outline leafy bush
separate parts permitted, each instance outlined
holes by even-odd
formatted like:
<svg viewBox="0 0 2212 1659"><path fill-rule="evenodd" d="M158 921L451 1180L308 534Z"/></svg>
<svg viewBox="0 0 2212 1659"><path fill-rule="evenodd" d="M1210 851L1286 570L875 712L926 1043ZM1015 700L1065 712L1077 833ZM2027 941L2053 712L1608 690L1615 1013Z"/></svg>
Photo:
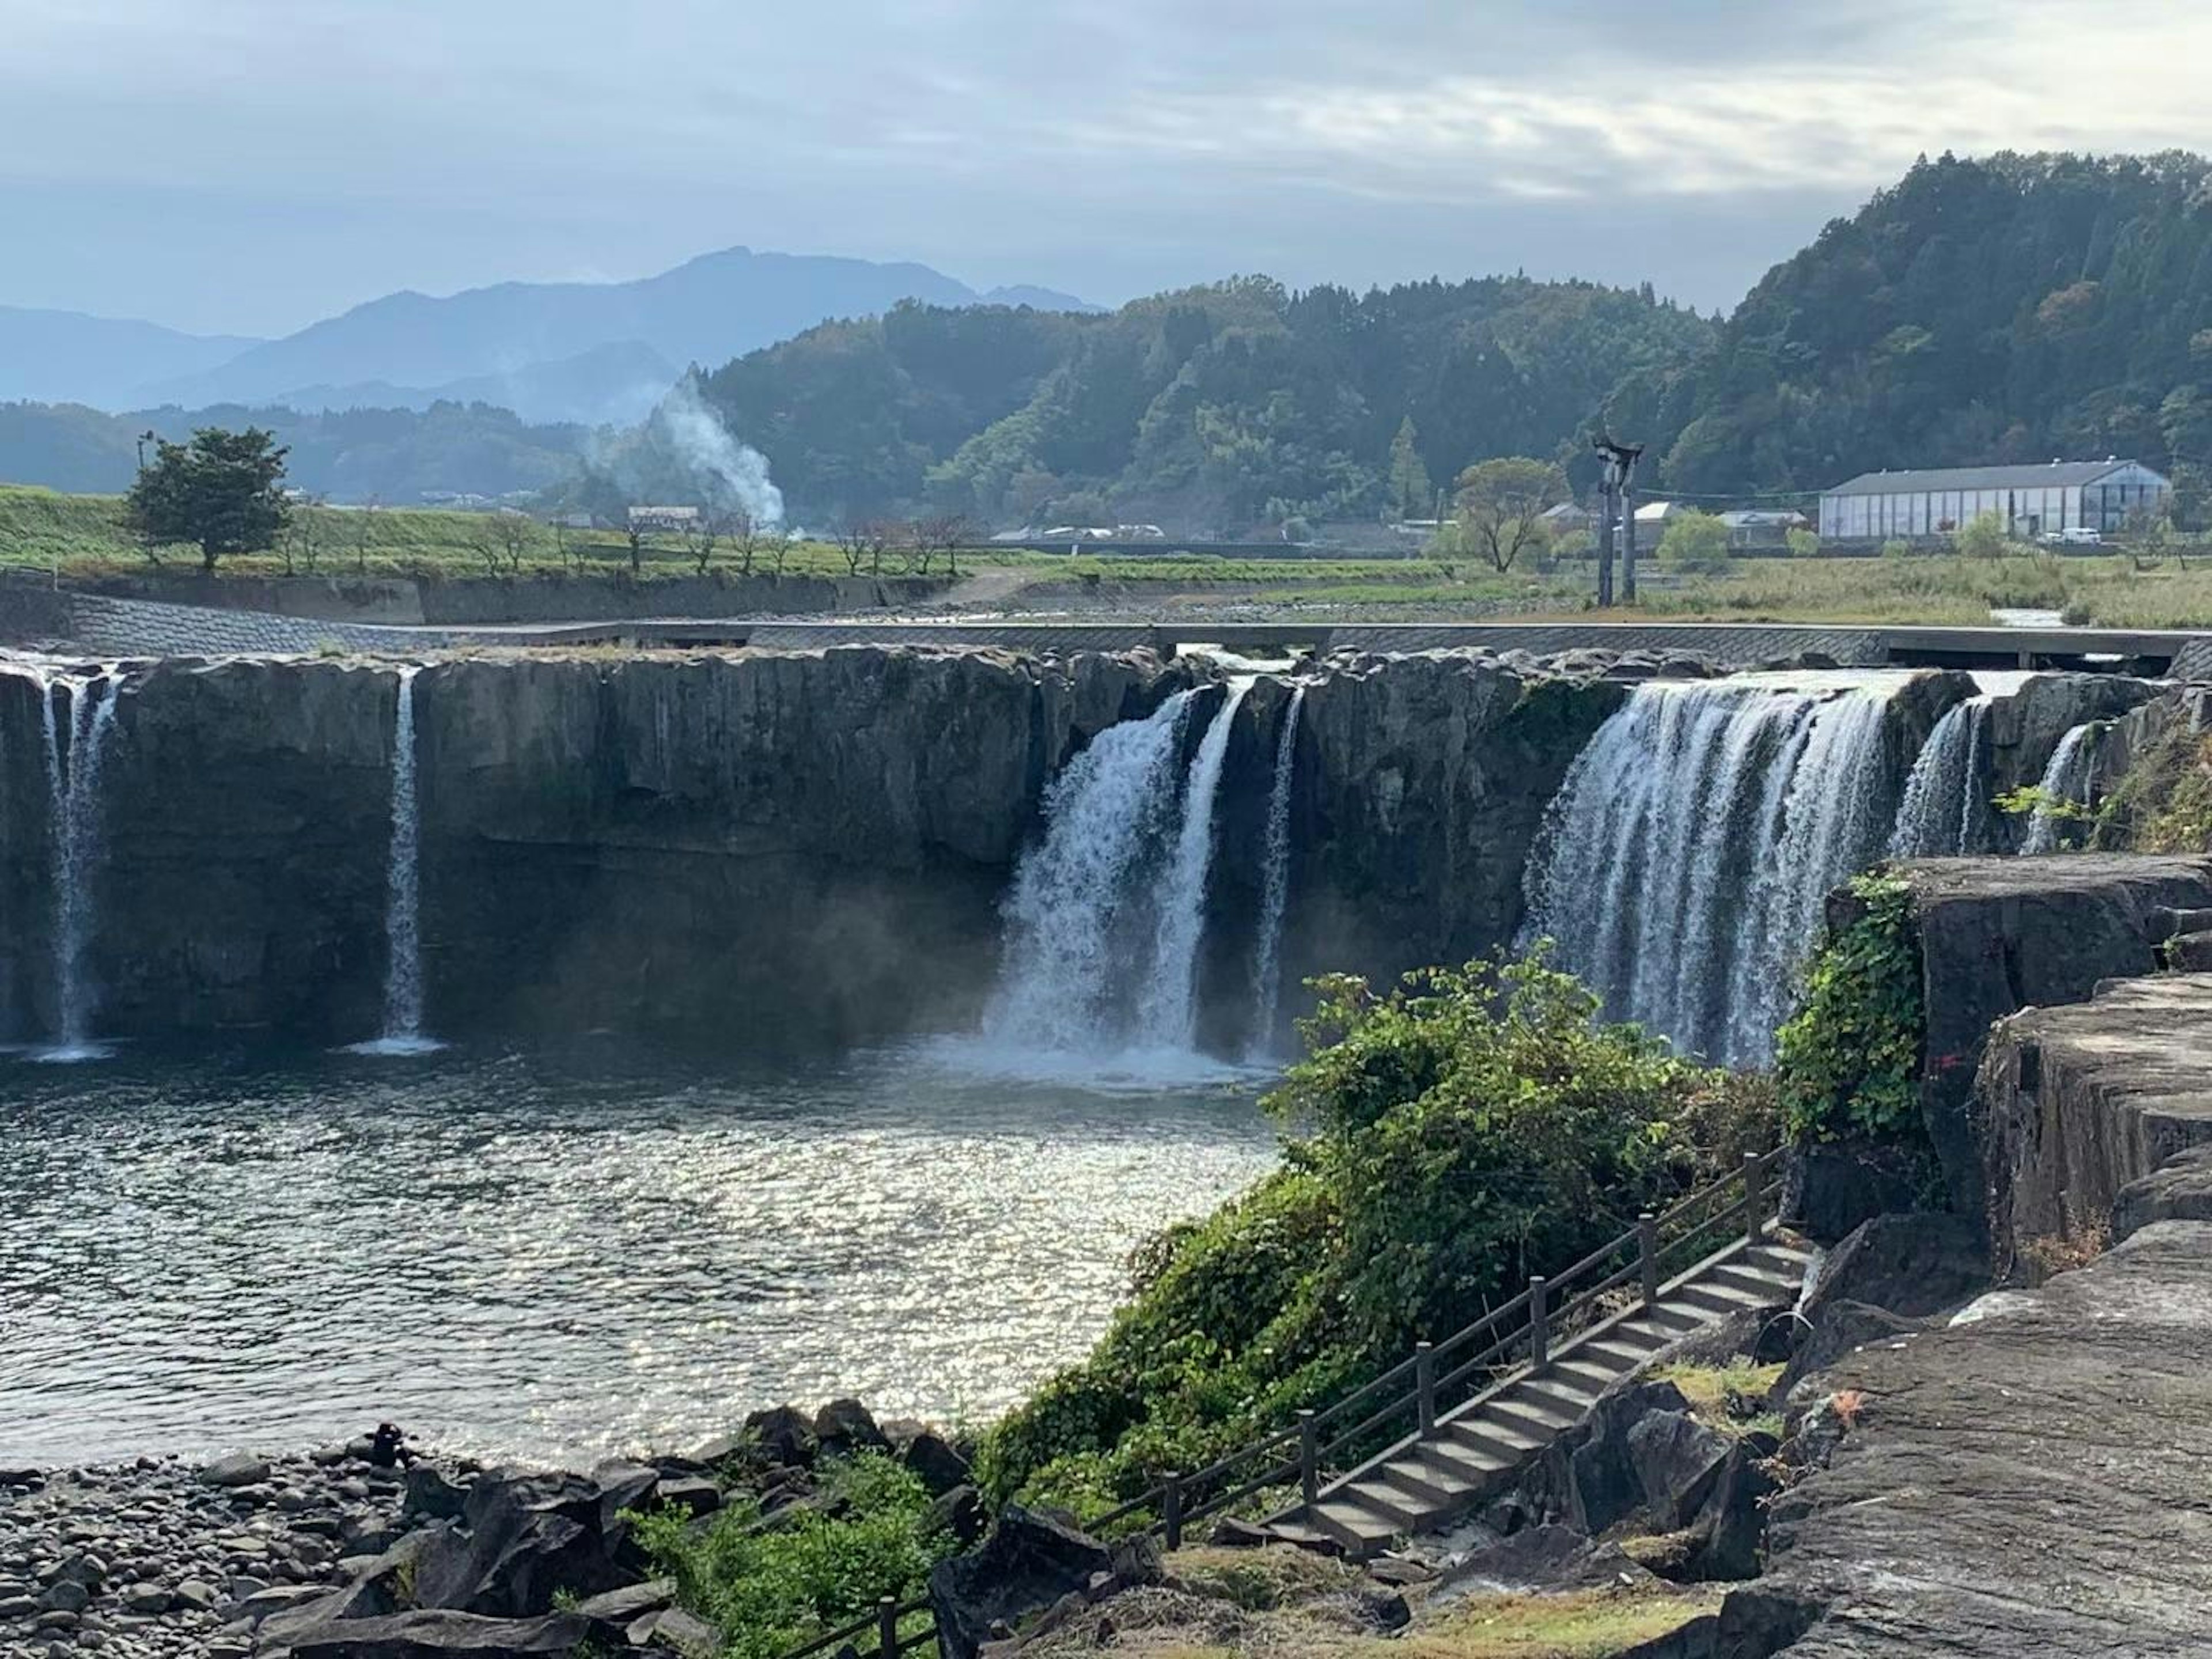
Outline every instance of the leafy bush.
<svg viewBox="0 0 2212 1659"><path fill-rule="evenodd" d="M1163 1469L1195 1469L1290 1419L1296 1408L1330 1402L1404 1354L1414 1340L1455 1332L1517 1291L1530 1272L1555 1270L1632 1225L1634 1218L1712 1170L1697 1149L1735 1138L1722 1119L1759 1110L1759 1091L1724 1083L1633 1027L1597 1025L1595 998L1538 957L1518 962L1421 971L1384 995L1347 976L1319 981L1322 1006L1304 1028L1310 1051L1267 1104L1305 1134L1286 1143L1285 1167L1202 1222L1168 1231L1138 1255L1133 1292L1087 1361L1054 1378L986 1437L978 1475L995 1499L1023 1495L1093 1512L1142 1492Z"/></svg>
<svg viewBox="0 0 2212 1659"><path fill-rule="evenodd" d="M1663 564L1680 570L1711 572L1724 568L1728 560L1728 530L1717 516L1691 508L1674 517L1668 524L1657 547L1657 556Z"/></svg>
<svg viewBox="0 0 2212 1659"><path fill-rule="evenodd" d="M1925 1030L1919 947L1912 928L1911 890L1895 878L1874 873L1855 878L1850 888L1862 906L1857 918L1825 940L1809 967L1802 1010L1777 1032L1778 1082L1782 1109L1790 1137L1800 1143L1838 1139L1849 1131L1876 1140L1913 1141L1924 1137L1917 1085Z"/></svg>
<svg viewBox="0 0 2212 1659"><path fill-rule="evenodd" d="M928 1528L929 1496L917 1476L882 1454L866 1453L830 1468L823 1481L825 1504L760 1530L761 1511L750 1503L733 1503L701 1528L683 1511L662 1510L641 1518L638 1535L657 1572L675 1579L680 1605L720 1628L726 1659L773 1659L830 1629L863 1616L886 1594L907 1599L920 1590L931 1567L954 1550L950 1534Z"/></svg>
<svg viewBox="0 0 2212 1659"><path fill-rule="evenodd" d="M2100 849L2163 853L2196 853L2212 848L2212 737L2191 733L2185 722L2177 722L2140 750L2099 810L2089 844Z"/></svg>

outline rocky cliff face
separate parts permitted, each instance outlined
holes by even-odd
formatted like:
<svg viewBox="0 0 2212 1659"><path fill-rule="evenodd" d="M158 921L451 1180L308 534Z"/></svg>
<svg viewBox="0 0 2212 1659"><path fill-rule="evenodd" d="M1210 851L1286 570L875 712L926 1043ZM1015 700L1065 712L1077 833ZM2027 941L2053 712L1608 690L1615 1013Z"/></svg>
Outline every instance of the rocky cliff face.
<svg viewBox="0 0 2212 1659"><path fill-rule="evenodd" d="M431 664L416 682L424 970L433 1023L442 1030L584 1032L603 1026L653 1027L756 1046L817 1042L953 1018L971 1009L994 956L997 895L1053 770L1104 726L1146 712L1190 675L1141 656L1024 662L997 653L853 649L796 655L475 659ZM397 678L390 668L343 661L228 661L142 665L125 672L102 779L89 976L100 989L101 1030L127 1036L258 1027L321 1042L374 1033L380 1013ZM35 683L0 677L0 965L6 1030L26 1038L52 1031L53 848Z"/></svg>
<svg viewBox="0 0 2212 1659"><path fill-rule="evenodd" d="M990 651L854 647L820 653L484 657L430 663L416 679L423 965L431 1026L444 1034L653 1030L756 1049L969 1024L996 969L1000 899L1053 775L1096 734L1215 671L1142 655L1026 659ZM320 1043L374 1034L381 1013L397 677L392 665L343 660L224 660L126 665L101 782L88 972L109 1036L261 1030ZM1303 975L1343 968L1376 975L1480 954L1513 933L1528 845L1561 774L1624 689L1464 655L1349 661L1308 686L1296 745L1291 920L1283 948L1286 1017ZM0 678L0 1039L40 1040L55 1030L53 845L37 682L22 672ZM1266 815L1291 688L1263 678L1240 708L1229 746L1206 935L1211 1034L1226 1047L1249 1036L1251 957L1266 864Z"/></svg>

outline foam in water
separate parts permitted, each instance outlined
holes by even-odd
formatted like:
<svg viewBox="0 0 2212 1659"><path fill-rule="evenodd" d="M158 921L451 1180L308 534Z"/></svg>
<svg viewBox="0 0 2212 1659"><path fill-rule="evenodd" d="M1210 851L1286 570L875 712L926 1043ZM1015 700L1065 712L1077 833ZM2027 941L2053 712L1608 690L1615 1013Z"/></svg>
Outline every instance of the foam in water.
<svg viewBox="0 0 2212 1659"><path fill-rule="evenodd" d="M1989 724L1996 697L1986 692L1951 707L1938 721L1918 755L1908 779L1888 845L1891 856L1902 858L1964 854L1988 850L1988 808L1982 781Z"/></svg>
<svg viewBox="0 0 2212 1659"><path fill-rule="evenodd" d="M419 830L415 746L414 687L419 667L408 665L398 671L392 788L391 829L387 869L387 953L384 1028L379 1038L351 1046L347 1052L368 1055L400 1056L434 1053L444 1046L422 1031L423 1005L420 954Z"/></svg>
<svg viewBox="0 0 2212 1659"><path fill-rule="evenodd" d="M1613 1018L1638 1021L1686 1051L1730 1065L1764 1065L1771 1057L1773 1024L1798 963L1815 934L1826 893L1879 854L1887 823L1882 711L1902 676L1810 676L1787 681L1760 678L1639 686L1578 756L1553 803L1528 868L1526 943L1547 936L1557 943L1559 964L1583 978Z"/></svg>
<svg viewBox="0 0 2212 1659"><path fill-rule="evenodd" d="M1280 996L1280 943L1287 907L1291 848L1291 821L1297 733L1305 688L1298 684L1292 689L1277 744L1266 827L1261 910L1255 953L1253 1024L1247 1054L1255 1060L1266 1054L1273 1042Z"/></svg>
<svg viewBox="0 0 2212 1659"><path fill-rule="evenodd" d="M55 896L54 963L57 1040L33 1057L49 1063L71 1063L103 1058L111 1051L89 1035L95 994L88 976L86 958L96 922L93 878L99 861L102 827L100 781L107 738L114 722L118 682L111 675L86 682L57 677L44 682L41 708L49 794L53 891Z"/></svg>
<svg viewBox="0 0 2212 1659"><path fill-rule="evenodd" d="M1000 979L979 1037L938 1045L937 1056L949 1065L985 1075L1024 1077L1108 1088L1236 1080L1249 1073L1200 1054L1195 1048L1197 967L1212 860L1213 811L1234 709L1246 687L1234 686L1206 732L1178 788L1177 763L1195 694L1178 692L1146 719L1103 731L1048 787L1044 799L1045 836L1022 856L1003 908L1007 933Z"/></svg>
<svg viewBox="0 0 2212 1659"><path fill-rule="evenodd" d="M2103 722L2091 721L2069 728L2055 748L2039 785L2046 799L2082 806L2089 805L2095 757L2094 741L2106 729ZM2027 855L2057 852L2064 820L2040 805L2032 815L2021 850Z"/></svg>

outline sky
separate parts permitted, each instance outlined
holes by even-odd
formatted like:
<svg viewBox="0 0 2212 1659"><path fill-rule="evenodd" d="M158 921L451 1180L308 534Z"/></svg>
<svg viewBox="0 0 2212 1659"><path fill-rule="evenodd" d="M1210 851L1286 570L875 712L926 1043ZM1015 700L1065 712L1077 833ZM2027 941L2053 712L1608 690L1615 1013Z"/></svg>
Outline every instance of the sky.
<svg viewBox="0 0 2212 1659"><path fill-rule="evenodd" d="M1677 0L1573 7L1538 0L0 0L0 302L137 316L194 331L276 335L398 288L439 294L498 281L631 278L724 246L922 261L977 287L1036 282L1104 303L1239 271L1356 285L1513 270L1654 285L1701 308L1730 307L1760 274L1912 162L1943 150L2212 149L2212 112L2196 84L2212 54L2212 10L2165 0Z"/></svg>

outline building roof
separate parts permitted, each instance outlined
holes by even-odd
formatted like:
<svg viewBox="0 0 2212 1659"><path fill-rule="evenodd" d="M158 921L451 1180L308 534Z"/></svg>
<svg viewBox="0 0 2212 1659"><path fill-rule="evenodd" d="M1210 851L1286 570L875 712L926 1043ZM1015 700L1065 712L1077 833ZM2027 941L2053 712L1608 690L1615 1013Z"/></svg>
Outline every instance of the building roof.
<svg viewBox="0 0 2212 1659"><path fill-rule="evenodd" d="M1807 526L1809 522L1802 513L1784 509L1738 509L1722 513L1718 516L1723 524L1732 528L1741 528L1778 526L1790 527Z"/></svg>
<svg viewBox="0 0 2212 1659"><path fill-rule="evenodd" d="M1869 472L1860 475L1823 493L1831 496L1912 494L1938 491L2063 488L2093 484L2112 472L2139 465L2132 460L2108 459L2101 461L2057 461L2049 464Z"/></svg>

